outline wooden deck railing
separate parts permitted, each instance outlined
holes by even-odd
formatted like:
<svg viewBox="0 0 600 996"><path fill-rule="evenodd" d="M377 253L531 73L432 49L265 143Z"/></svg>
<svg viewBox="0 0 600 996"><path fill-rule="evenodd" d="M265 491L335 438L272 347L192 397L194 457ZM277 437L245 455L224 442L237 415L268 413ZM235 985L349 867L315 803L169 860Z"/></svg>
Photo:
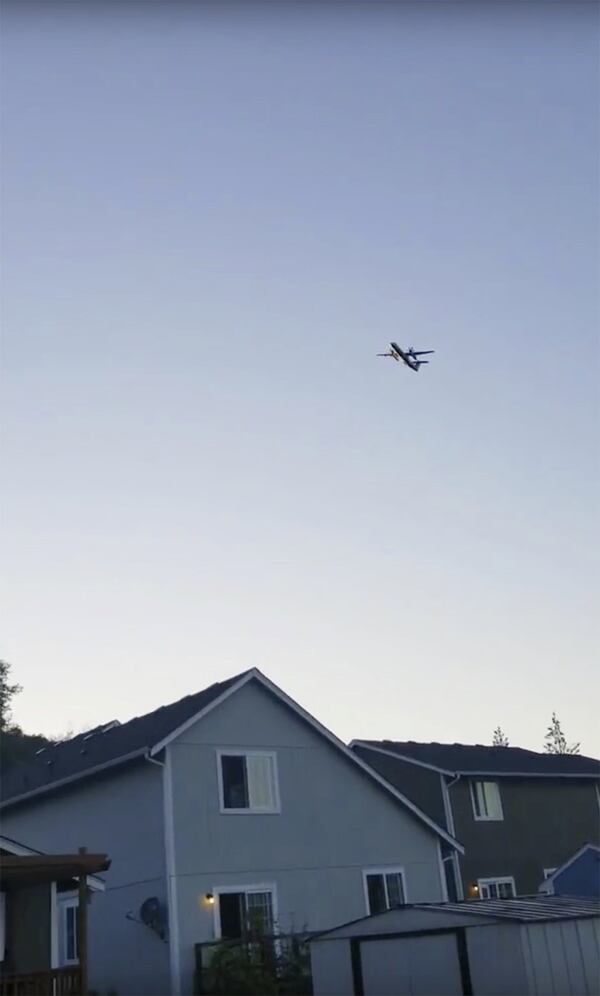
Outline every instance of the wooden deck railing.
<svg viewBox="0 0 600 996"><path fill-rule="evenodd" d="M83 991L82 980L82 975L79 965L66 968L55 969L33 973L0 975L0 996L82 996Z"/></svg>

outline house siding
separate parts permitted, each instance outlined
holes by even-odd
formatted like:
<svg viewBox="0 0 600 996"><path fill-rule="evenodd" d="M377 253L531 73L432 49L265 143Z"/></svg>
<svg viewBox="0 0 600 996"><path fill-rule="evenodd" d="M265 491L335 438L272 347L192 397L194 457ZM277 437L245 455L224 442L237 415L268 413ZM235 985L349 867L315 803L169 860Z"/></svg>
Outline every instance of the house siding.
<svg viewBox="0 0 600 996"><path fill-rule="evenodd" d="M170 992L168 945L145 926L126 918L128 911L136 918L141 904L150 895L166 901L163 828L162 771L154 765L140 761L136 766L112 772L110 777L92 778L72 787L2 811L2 832L30 847L50 853L64 853L84 846L91 852L108 853L112 866L102 877L106 883L106 892L93 893L89 911L89 960L91 988L103 992L162 994Z"/></svg>
<svg viewBox="0 0 600 996"><path fill-rule="evenodd" d="M11 973L24 973L48 970L51 966L50 933L51 909L51 888L48 882L29 886L23 886L9 891L7 895L6 922L7 921L5 966Z"/></svg>
<svg viewBox="0 0 600 996"><path fill-rule="evenodd" d="M537 778L498 779L504 819L500 821L478 821L474 820L468 779L464 778L450 788L456 835L465 848L465 855L459 859L466 898L470 895L469 888L478 878L514 876L517 894L536 893L543 878L543 868L560 866L586 842L598 843L600 835L600 815L594 783L590 780Z"/></svg>
<svg viewBox="0 0 600 996"><path fill-rule="evenodd" d="M558 895L583 896L591 896L600 897L600 855L597 851L589 849L582 853L575 861L554 877L552 885L554 893Z"/></svg>
<svg viewBox="0 0 600 996"><path fill-rule="evenodd" d="M408 901L440 901L443 897L438 836L332 744L258 682L251 680L169 743L153 765L143 760L3 810L3 832L32 847L46 852L75 850L80 846L108 854L113 864L105 875L106 893L95 894L90 910L90 983L93 990L120 994L193 992L194 944L215 940L215 909L203 898L220 887L266 884L275 885L279 928L322 930L366 913L362 870L371 867L404 867ZM277 752L281 812L276 814L220 813L217 749L264 749ZM136 920L142 900L154 895L165 903L170 892L170 935L165 942ZM165 811L172 814L165 828Z"/></svg>
<svg viewBox="0 0 600 996"><path fill-rule="evenodd" d="M323 930L366 913L362 870L374 866L404 866L408 901L439 901L442 897L437 837L286 706L257 684L249 683L169 745L175 818L174 855L183 992L191 991L195 943L215 939L214 909L202 897L220 886L274 883L277 891L278 918L281 929ZM271 749L277 752L281 812L276 814L229 814L220 812L217 767L217 749Z"/></svg>
<svg viewBox="0 0 600 996"><path fill-rule="evenodd" d="M441 776L439 772L384 754L379 751L363 748L357 745L351 749L360 757L434 820L439 825L451 831L447 824L441 788Z"/></svg>

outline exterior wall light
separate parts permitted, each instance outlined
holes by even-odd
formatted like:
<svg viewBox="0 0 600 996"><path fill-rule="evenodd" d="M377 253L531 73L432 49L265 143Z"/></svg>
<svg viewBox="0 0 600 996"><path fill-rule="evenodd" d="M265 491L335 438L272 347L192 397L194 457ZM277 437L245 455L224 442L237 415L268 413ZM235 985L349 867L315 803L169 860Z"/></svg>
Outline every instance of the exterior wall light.
<svg viewBox="0 0 600 996"><path fill-rule="evenodd" d="M205 900L208 905L214 905L215 899L213 894L211 893L206 893L205 896Z"/></svg>

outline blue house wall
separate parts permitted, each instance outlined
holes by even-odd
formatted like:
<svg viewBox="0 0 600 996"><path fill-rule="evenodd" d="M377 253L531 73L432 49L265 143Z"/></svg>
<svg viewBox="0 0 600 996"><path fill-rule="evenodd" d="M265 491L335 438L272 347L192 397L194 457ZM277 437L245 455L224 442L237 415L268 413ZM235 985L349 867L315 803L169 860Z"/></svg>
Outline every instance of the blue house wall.
<svg viewBox="0 0 600 996"><path fill-rule="evenodd" d="M589 848L582 853L574 862L556 875L553 881L555 895L587 896L600 898L600 850Z"/></svg>

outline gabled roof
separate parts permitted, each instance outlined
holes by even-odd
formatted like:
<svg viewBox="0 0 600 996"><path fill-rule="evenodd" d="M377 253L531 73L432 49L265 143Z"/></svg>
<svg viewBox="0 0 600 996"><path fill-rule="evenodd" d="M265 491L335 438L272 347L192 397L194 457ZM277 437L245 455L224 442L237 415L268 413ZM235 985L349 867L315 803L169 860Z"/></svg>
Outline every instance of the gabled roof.
<svg viewBox="0 0 600 996"><path fill-rule="evenodd" d="M80 777L138 757L147 752L158 742L218 699L249 672L244 672L222 682L216 683L201 691L121 724L109 723L38 751L25 762L15 765L3 773L0 795L3 805L21 796L62 784Z"/></svg>
<svg viewBox="0 0 600 996"><path fill-rule="evenodd" d="M115 721L38 752L27 764L21 764L9 770L3 780L0 807L5 808L76 781L105 771L116 766L155 755L225 699L252 680L257 682L346 756L348 760L436 834L463 854L465 850L457 840L349 748L325 727L257 669L253 668L195 694L125 723L115 725Z"/></svg>
<svg viewBox="0 0 600 996"><path fill-rule="evenodd" d="M597 864L597 877L596 881L600 881L600 847L586 842L581 848L550 875L545 878L540 888L540 892L547 892L552 893L555 881L571 866L577 862L583 855L589 852L596 858Z"/></svg>
<svg viewBox="0 0 600 996"><path fill-rule="evenodd" d="M445 774L485 775L521 777L561 777L600 778L600 761L580 755L554 754L531 751L516 747L497 747L481 745L429 743L421 743L412 741L366 740L353 740L350 746L369 748Z"/></svg>

